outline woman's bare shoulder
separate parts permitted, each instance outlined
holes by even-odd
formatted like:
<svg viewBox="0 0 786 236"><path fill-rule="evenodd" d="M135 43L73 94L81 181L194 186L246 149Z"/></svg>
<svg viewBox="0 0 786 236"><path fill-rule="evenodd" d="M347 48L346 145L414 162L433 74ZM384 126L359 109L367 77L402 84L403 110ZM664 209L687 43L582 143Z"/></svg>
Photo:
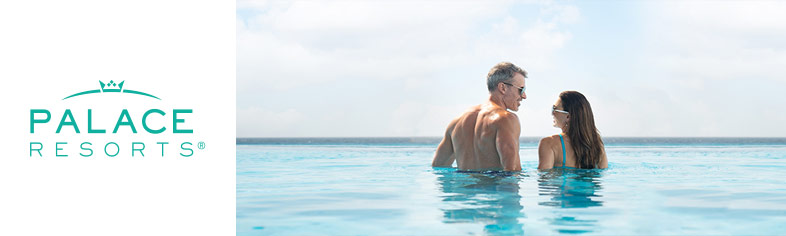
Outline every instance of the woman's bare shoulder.
<svg viewBox="0 0 786 236"><path fill-rule="evenodd" d="M555 135L543 137L540 141L540 145L549 145L549 146L553 145L557 142L559 142L559 136L560 135L556 134Z"/></svg>

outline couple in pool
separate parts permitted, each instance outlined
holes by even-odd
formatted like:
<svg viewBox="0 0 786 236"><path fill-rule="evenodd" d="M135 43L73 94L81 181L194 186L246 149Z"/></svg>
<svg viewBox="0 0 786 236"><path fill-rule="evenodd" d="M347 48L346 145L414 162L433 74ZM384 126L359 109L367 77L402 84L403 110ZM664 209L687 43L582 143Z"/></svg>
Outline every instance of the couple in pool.
<svg viewBox="0 0 786 236"><path fill-rule="evenodd" d="M487 84L490 95L486 103L473 107L450 123L441 142L438 147L432 163L433 167L451 167L455 161L459 170L490 170L521 171L519 151L520 122L517 115L507 110L517 111L522 100L526 99L525 86L526 71L509 62L503 62L494 66L487 75ZM581 93L574 91L566 91L561 93L552 108L554 126L561 129L561 133L541 139L538 147L539 159L538 169L565 168L579 168L583 169L606 168L608 163L603 143L595 126L592 111L589 103Z"/></svg>

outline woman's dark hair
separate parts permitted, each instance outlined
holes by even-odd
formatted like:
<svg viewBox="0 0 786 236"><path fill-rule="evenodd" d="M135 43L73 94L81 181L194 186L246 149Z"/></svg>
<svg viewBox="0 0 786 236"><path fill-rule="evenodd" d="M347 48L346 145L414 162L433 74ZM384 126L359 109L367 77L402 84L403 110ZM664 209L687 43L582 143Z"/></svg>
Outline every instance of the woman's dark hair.
<svg viewBox="0 0 786 236"><path fill-rule="evenodd" d="M564 110L568 112L570 117L568 122L567 135L571 141L572 147L576 156L576 167L584 169L589 169L596 168L600 163L603 153L603 142L595 125L593 113L589 103L583 94L576 91L563 91L559 96Z"/></svg>

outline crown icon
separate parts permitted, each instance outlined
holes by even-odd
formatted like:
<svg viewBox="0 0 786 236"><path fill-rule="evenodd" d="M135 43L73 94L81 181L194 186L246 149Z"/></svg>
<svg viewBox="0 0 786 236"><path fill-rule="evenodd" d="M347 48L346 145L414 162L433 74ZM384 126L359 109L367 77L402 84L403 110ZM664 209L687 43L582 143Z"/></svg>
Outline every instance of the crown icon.
<svg viewBox="0 0 786 236"><path fill-rule="evenodd" d="M101 86L101 91L104 92L118 92L122 91L122 86L123 88L124 81L122 81L118 84L117 84L112 80L111 80L107 83L103 83L105 82L99 81L99 82Z"/></svg>
<svg viewBox="0 0 786 236"><path fill-rule="evenodd" d="M119 84L114 82L114 80L111 80L107 83L99 80L101 88L100 89L90 90L85 91L73 94L62 99L65 100L69 98L88 94L105 93L109 92L120 93L124 93L140 95L156 99L161 100L161 99L153 95L140 91L127 89L123 89L124 81L120 81Z"/></svg>

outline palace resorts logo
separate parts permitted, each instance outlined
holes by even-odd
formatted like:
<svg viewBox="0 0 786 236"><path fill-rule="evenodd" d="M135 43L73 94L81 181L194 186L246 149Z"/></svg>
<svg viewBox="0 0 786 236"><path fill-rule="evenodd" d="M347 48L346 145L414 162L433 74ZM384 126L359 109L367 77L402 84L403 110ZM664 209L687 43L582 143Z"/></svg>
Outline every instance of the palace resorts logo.
<svg viewBox="0 0 786 236"><path fill-rule="evenodd" d="M78 155L82 157L115 157L124 152L131 157L144 157L150 155L164 157L170 156L183 157L192 157L199 150L205 149L205 142L192 142L194 129L183 128L187 123L185 118L193 113L193 109L170 109L148 108L143 111L114 107L109 108L74 110L67 108L62 111L62 116L58 111L59 122L53 118L53 112L48 109L30 109L29 116L29 133L35 138L42 128L52 128L57 125L54 134L57 140L31 140L29 147L30 157L68 157ZM117 84L111 79L108 83L99 80L100 88L74 93L65 97L60 101L68 100L72 98L87 95L87 100L94 99L111 100L111 98L101 98L101 95L116 93L140 96L160 101L160 98L148 93L124 88L125 80ZM97 127L94 123L94 117L102 117L95 114L102 114L106 117L116 113L117 119L113 126L105 127ZM113 140L119 137L129 137L143 139L157 139L153 142L134 141L119 144ZM78 137L85 133L93 136L88 140L73 140L74 135ZM159 137L176 138L177 142L170 140L160 140ZM46 133L47 139L51 139L52 135L51 131ZM96 137L103 140L99 143L93 143ZM151 119L166 122L149 122ZM170 143L178 146L172 148ZM173 149L176 153L170 153Z"/></svg>

